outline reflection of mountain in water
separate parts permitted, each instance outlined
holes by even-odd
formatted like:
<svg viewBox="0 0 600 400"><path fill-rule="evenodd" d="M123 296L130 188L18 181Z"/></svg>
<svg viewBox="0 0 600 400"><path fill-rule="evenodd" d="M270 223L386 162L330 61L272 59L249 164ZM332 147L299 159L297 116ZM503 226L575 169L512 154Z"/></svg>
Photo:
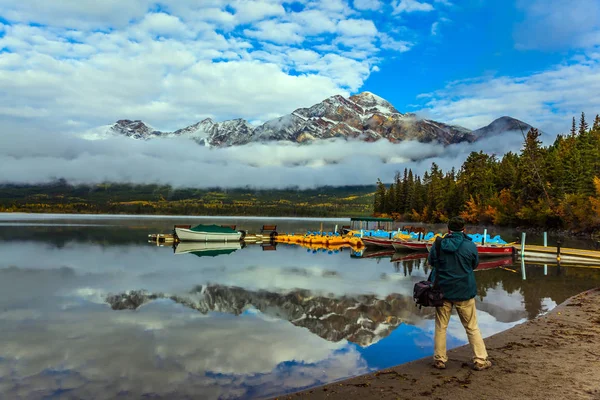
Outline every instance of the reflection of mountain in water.
<svg viewBox="0 0 600 400"><path fill-rule="evenodd" d="M203 313L215 311L239 315L246 310L253 307L265 314L290 321L294 325L306 328L315 334L329 341L336 342L345 339L363 346L368 346L387 336L403 322L414 324L432 311L431 309L417 310L411 297L397 294L393 294L381 299L372 295L348 296L333 298L312 295L308 290L297 290L286 294L282 294L265 291L250 291L242 288L217 285L199 286L186 296L171 296L163 294L153 294L142 291L132 291L121 294L108 296L106 300L114 310L136 309L146 302L161 298L167 298Z"/></svg>

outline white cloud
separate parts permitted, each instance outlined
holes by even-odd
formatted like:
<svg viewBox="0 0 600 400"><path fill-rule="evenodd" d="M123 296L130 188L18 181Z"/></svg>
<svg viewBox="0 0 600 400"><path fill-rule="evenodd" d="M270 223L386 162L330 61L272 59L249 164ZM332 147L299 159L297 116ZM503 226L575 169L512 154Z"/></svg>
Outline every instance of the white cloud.
<svg viewBox="0 0 600 400"><path fill-rule="evenodd" d="M404 52L409 51L413 43L407 41L399 40L395 39L389 35L384 33L380 33L379 38L380 38L381 46L382 48L396 51L400 52Z"/></svg>
<svg viewBox="0 0 600 400"><path fill-rule="evenodd" d="M359 36L375 36L377 33L377 29L372 21L368 20L360 19L350 19L346 20L343 20L338 23L338 31L342 34L346 36L354 37Z"/></svg>
<svg viewBox="0 0 600 400"><path fill-rule="evenodd" d="M437 36L439 31L439 21L438 23L437 21L433 23L431 27L431 35L433 36Z"/></svg>
<svg viewBox="0 0 600 400"><path fill-rule="evenodd" d="M600 60L591 56L582 58L576 63L556 66L550 69L527 76L482 78L452 83L445 89L432 94L432 98L427 102L425 110L431 118L465 126L471 128L479 127L500 116L507 115L518 118L551 134L567 132L570 126L571 117L579 115L582 111L591 116L596 115L600 109Z"/></svg>
<svg viewBox="0 0 600 400"><path fill-rule="evenodd" d="M378 0L354 0L354 7L358 10L378 10L382 8L382 3Z"/></svg>
<svg viewBox="0 0 600 400"><path fill-rule="evenodd" d="M293 13L290 17L290 20L301 25L306 35L316 35L322 33L330 33L336 30L338 18L337 14L333 14L327 13L321 10L309 9L297 13Z"/></svg>
<svg viewBox="0 0 600 400"><path fill-rule="evenodd" d="M298 32L302 31L299 25L295 23L284 22L280 22L272 20L258 22L255 29L249 29L244 31L245 34L250 37L281 44L287 44L300 43L304 41L304 38Z"/></svg>
<svg viewBox="0 0 600 400"><path fill-rule="evenodd" d="M64 0L57 2L42 0L22 0L18 1L8 0L0 0L0 9L4 18L10 21L29 23L40 23L52 26L65 27L80 29L125 28L132 20L141 19L146 13L152 2L148 0L131 0L126 2L119 0L108 0L96 2L77 0Z"/></svg>
<svg viewBox="0 0 600 400"><path fill-rule="evenodd" d="M393 4L393 10L394 8L393 14L407 13L416 12L429 12L434 10L434 8L431 4L424 2L420 2L416 0L399 0Z"/></svg>
<svg viewBox="0 0 600 400"><path fill-rule="evenodd" d="M381 59L382 50L407 51L412 44L379 32L374 22L350 7L347 1L304 1L304 9L299 12L286 11L281 0L205 0L161 1L159 10L151 0L133 0L125 3L112 0L92 5L80 1L68 0L56 5L37 0L12 1L0 0L0 13L11 23L1 28L0 48L8 49L0 54L0 113L4 127L29 130L73 131L109 124L118 119L142 119L161 129L168 130L191 124L205 117L221 120L240 117L252 120L264 120L287 113L296 108L314 104L334 94L345 95L360 88Z"/></svg>
<svg viewBox="0 0 600 400"><path fill-rule="evenodd" d="M587 48L600 45L600 3L595 0L559 0L555 1L531 0L517 0L517 7L524 12L524 20L516 27L515 38L517 47L523 49L543 49L547 50L560 49Z"/></svg>
<svg viewBox="0 0 600 400"><path fill-rule="evenodd" d="M173 16L163 13L151 13L146 15L139 25L138 27L142 36L147 32L154 35L169 37L193 37L194 35L181 21L178 17Z"/></svg>
<svg viewBox="0 0 600 400"><path fill-rule="evenodd" d="M285 11L280 2L248 0L238 0L233 3L233 7L235 10L235 16L239 24L243 24L255 21L260 21L267 17L280 16L285 14Z"/></svg>

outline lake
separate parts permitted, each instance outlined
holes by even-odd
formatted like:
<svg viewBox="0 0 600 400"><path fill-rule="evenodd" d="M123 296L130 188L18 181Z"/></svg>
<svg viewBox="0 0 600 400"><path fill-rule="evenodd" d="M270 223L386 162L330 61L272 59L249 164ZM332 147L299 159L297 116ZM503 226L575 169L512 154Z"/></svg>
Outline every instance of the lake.
<svg viewBox="0 0 600 400"><path fill-rule="evenodd" d="M311 249L285 244L212 250L203 246L179 250L146 242L148 233L170 232L174 223L203 223L236 224L238 228L255 231L264 223L277 224L280 232L315 230L323 223L328 229L348 221L256 218L179 218L0 214L0 398L54 399L89 398L204 398L208 399L259 398L280 395L432 355L434 327L432 309L418 309L411 298L414 283L425 278L429 271L424 259L405 254L377 254L370 251ZM547 312L572 295L600 285L600 271L586 268L527 264L524 271L508 259L476 272L478 288L477 306L480 325L484 338ZM457 316L452 317L447 337L450 349L468 342Z"/></svg>

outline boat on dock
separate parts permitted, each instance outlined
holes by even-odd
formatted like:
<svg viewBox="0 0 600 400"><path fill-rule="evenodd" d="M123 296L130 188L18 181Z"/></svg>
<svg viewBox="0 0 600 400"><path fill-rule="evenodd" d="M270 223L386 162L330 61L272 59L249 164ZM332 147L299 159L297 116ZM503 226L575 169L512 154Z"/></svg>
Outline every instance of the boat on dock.
<svg viewBox="0 0 600 400"><path fill-rule="evenodd" d="M175 225L174 229L176 237L182 242L186 241L201 242L231 242L240 241L243 237L244 232L240 231L237 231L231 227L215 225L205 225L201 224L193 227L189 225Z"/></svg>

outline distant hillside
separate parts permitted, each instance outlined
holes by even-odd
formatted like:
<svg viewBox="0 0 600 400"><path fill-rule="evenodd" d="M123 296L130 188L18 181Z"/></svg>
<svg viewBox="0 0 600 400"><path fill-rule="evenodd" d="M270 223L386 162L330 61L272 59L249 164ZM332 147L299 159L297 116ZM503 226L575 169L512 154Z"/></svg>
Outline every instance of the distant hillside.
<svg viewBox="0 0 600 400"><path fill-rule="evenodd" d="M308 190L285 189L281 190L257 190L249 188L233 189L174 189L169 186L116 184L88 185L71 186L62 180L52 184L38 185L0 185L0 212L88 213L171 215L191 215L274 216L307 217L345 217L372 214L375 186L360 186L326 187Z"/></svg>

